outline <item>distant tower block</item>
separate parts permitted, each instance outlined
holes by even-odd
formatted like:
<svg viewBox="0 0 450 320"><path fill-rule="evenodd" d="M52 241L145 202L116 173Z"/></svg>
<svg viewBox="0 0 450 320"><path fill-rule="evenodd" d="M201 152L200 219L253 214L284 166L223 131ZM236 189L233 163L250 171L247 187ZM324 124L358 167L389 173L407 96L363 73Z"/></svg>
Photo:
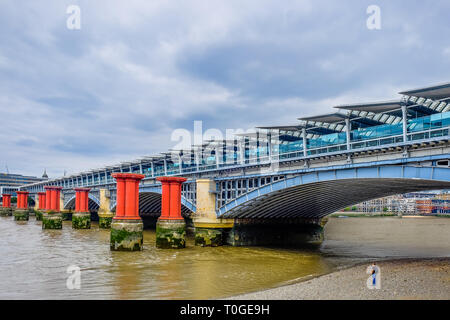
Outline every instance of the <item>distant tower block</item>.
<svg viewBox="0 0 450 320"><path fill-rule="evenodd" d="M111 226L110 243L110 249L116 251L137 251L142 250L143 242L143 223L139 215L139 183L145 176L140 174L120 173L116 173L111 176L116 179L117 184L116 195L116 215L113 219Z"/></svg>
<svg viewBox="0 0 450 320"><path fill-rule="evenodd" d="M156 246L159 248L184 248L185 246L186 225L184 219L181 214L181 190L182 184L188 179L179 177L160 177L156 179L162 183L162 192L161 215L156 226Z"/></svg>
<svg viewBox="0 0 450 320"><path fill-rule="evenodd" d="M25 191L17 191L17 208L14 212L14 220L19 221L27 221L29 220L28 199L29 192Z"/></svg>
<svg viewBox="0 0 450 320"><path fill-rule="evenodd" d="M75 188L76 195L75 204L75 212L72 217L72 228L77 229L90 229L91 223L91 217L88 204L89 198L89 194L90 188Z"/></svg>
<svg viewBox="0 0 450 320"><path fill-rule="evenodd" d="M11 200L11 194L2 194L3 202L2 206L0 209L0 216L12 216Z"/></svg>
<svg viewBox="0 0 450 320"><path fill-rule="evenodd" d="M43 221L42 226L43 229L62 229L62 215L60 211L60 194L63 187L49 186L45 186L46 194L45 198L46 202L45 213L43 214L42 221Z"/></svg>

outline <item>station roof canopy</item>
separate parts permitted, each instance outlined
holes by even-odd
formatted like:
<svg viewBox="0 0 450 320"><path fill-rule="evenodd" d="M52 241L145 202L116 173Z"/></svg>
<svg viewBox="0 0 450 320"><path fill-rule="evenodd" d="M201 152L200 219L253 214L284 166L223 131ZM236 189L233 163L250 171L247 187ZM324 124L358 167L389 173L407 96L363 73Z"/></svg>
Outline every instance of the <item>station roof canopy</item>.
<svg viewBox="0 0 450 320"><path fill-rule="evenodd" d="M340 131L332 129L322 125L314 124L315 125L309 124L304 124L300 125L283 126L261 127L257 127L260 129L278 130L282 131L291 132L301 131L304 127L306 129L308 133L320 135L328 134L333 133L340 132ZM292 136L295 137L288 141L293 141L293 139L298 140L296 136ZM289 139L291 138L286 138Z"/></svg>
<svg viewBox="0 0 450 320"><path fill-rule="evenodd" d="M389 101L369 103L348 104L336 106L334 108L349 110L354 111L361 111L377 113L383 113L401 108L402 105L404 105L404 102L396 100L392 101Z"/></svg>
<svg viewBox="0 0 450 320"><path fill-rule="evenodd" d="M398 117L402 117L401 107L406 104L408 107L407 111L411 116L415 116L418 114L425 116L437 113L437 111L425 106L412 103L411 101L406 102L402 101L394 100L392 101L377 102L369 103L349 104L337 106L334 108L349 110L354 112L355 111L375 113L376 114L381 113ZM372 125L377 125L373 123ZM360 121L361 119L357 120Z"/></svg>
<svg viewBox="0 0 450 320"><path fill-rule="evenodd" d="M304 127L305 126L297 125L289 125L287 126L274 126L260 127L256 127L259 129L274 130L291 131L301 131Z"/></svg>
<svg viewBox="0 0 450 320"><path fill-rule="evenodd" d="M345 119L347 118L351 120L354 128L359 127L363 127L374 126L379 125L384 123L365 116L360 116L353 114L345 114L338 112L332 113L315 117L311 117L299 118L299 120L308 121L307 123L314 122L317 127L308 130L309 132L313 131L317 134L326 134L330 133L341 132L341 130L335 130L337 129L332 126L340 123L343 127L345 124ZM324 123L328 124L328 126L323 126Z"/></svg>
<svg viewBox="0 0 450 320"><path fill-rule="evenodd" d="M450 97L450 83L446 83L438 85L437 85L421 88L400 92L400 94L411 96L427 98L435 100L439 100Z"/></svg>
<svg viewBox="0 0 450 320"><path fill-rule="evenodd" d="M334 133L338 132L338 131L325 127L306 124L307 125L289 126L283 126L263 127L259 127L257 128L262 129L279 130L285 132L293 132L300 131L304 128L306 129L308 133L323 135L324 134ZM293 141L293 139L298 140L295 135L290 141ZM291 139L288 136L287 139Z"/></svg>
<svg viewBox="0 0 450 320"><path fill-rule="evenodd" d="M331 124L343 122L348 116L344 114L338 112L332 113L316 116L298 118L298 120L308 121L317 122L322 122Z"/></svg>

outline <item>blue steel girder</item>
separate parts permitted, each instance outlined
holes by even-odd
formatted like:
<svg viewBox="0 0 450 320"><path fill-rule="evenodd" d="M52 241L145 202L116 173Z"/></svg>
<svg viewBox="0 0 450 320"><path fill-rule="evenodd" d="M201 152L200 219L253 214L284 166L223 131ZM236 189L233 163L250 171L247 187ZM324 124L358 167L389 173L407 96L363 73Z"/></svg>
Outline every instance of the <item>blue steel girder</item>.
<svg viewBox="0 0 450 320"><path fill-rule="evenodd" d="M347 168L317 171L301 174L263 186L240 196L217 209L217 216L223 218L291 218L295 217L312 218L321 218L338 210L357 203L386 196L417 191L450 189L450 168L382 165L369 167Z"/></svg>

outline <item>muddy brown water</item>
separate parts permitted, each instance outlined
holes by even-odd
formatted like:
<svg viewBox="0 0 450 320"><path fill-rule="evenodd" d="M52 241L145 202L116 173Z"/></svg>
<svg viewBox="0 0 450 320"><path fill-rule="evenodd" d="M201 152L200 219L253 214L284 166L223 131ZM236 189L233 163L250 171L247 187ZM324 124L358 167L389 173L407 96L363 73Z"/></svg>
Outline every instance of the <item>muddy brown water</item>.
<svg viewBox="0 0 450 320"><path fill-rule="evenodd" d="M15 222L12 217L0 217L0 299L214 299L274 287L329 272L338 268L360 262L377 259L411 257L450 257L450 218L400 218L392 217L370 218L331 218L325 228L325 241L320 247L304 249L298 248L235 247L202 248L194 246L192 237L187 238L187 248L179 250L164 250L155 248L155 230L144 230L144 250L140 252L111 252L109 248L109 230L100 230L95 222L90 230L72 230L70 221L65 221L62 230L41 230L41 223L32 218L27 222ZM71 274L66 271L70 265L80 267L80 289L68 289L67 281Z"/></svg>

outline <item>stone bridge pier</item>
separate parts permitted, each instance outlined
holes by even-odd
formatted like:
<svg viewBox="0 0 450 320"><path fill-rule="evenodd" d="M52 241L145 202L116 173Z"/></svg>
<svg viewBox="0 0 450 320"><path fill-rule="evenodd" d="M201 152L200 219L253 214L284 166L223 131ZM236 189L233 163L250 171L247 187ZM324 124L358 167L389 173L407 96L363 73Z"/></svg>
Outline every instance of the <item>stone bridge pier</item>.
<svg viewBox="0 0 450 320"><path fill-rule="evenodd" d="M198 179L196 189L197 191L196 212L193 219L195 230L195 244L199 246L220 246L226 244L234 246L277 245L284 246L294 246L308 244L320 244L323 240L323 227L326 220L322 219L298 218L285 219L279 218L266 219L258 218L251 219L233 218L223 218L217 217L216 210L216 181L208 179Z"/></svg>
<svg viewBox="0 0 450 320"><path fill-rule="evenodd" d="M216 217L216 184L214 180L206 179L198 179L196 182L196 212L193 219L195 230L195 244L199 246L220 246L226 243L226 236L233 227L234 225L234 219L221 219Z"/></svg>
<svg viewBox="0 0 450 320"><path fill-rule="evenodd" d="M12 215L11 200L11 194L2 194L3 201L2 206L2 208L0 208L0 216L10 216Z"/></svg>
<svg viewBox="0 0 450 320"><path fill-rule="evenodd" d="M111 226L112 220L114 216L114 214L110 209L111 204L110 195L110 191L107 189L100 189L99 192L99 199L100 203L98 211L99 223L99 227L105 229L109 229Z"/></svg>

